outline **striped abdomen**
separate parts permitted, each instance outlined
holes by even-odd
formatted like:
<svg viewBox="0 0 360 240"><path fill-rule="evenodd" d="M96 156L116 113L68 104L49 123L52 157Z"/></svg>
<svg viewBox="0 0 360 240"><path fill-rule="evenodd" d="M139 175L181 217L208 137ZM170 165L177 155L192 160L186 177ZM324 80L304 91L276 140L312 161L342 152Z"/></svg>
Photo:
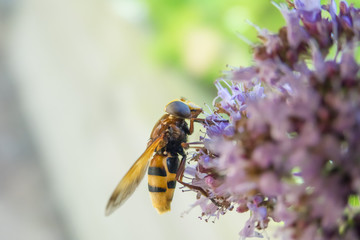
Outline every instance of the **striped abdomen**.
<svg viewBox="0 0 360 240"><path fill-rule="evenodd" d="M173 196L176 184L176 174L178 167L179 160L177 156L165 155L159 154L155 154L150 162L148 170L148 186L153 206L157 209L159 213L170 211L170 206Z"/></svg>

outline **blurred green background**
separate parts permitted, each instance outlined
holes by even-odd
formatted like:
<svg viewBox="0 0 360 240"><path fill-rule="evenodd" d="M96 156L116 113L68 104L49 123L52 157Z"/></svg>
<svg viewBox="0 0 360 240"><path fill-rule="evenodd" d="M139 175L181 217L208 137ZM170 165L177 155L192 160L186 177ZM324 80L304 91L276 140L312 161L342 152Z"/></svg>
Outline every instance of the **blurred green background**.
<svg viewBox="0 0 360 240"><path fill-rule="evenodd" d="M50 240L55 239L93 240L104 239L209 239L237 239L239 232L248 216L229 212L214 224L199 220L200 210L196 209L180 217L195 201L195 192L183 193L177 188L172 206L172 212L161 216L152 208L145 179L131 198L110 217L104 217L104 209L109 196L120 179L145 148L152 127L161 116L165 105L170 101L181 96L186 97L199 105L210 104L216 93L213 82L228 65L245 66L251 64L251 47L236 36L241 35L252 42L256 42L256 31L246 20L275 32L284 22L280 13L268 0L247 1L221 0L206 1L202 0L148 0L0 0L0 221L0 239ZM197 140L199 136L193 135L190 140Z"/></svg>
<svg viewBox="0 0 360 240"><path fill-rule="evenodd" d="M152 40L150 48L152 51L152 56L162 64L176 68L187 75L189 79L195 79L201 83L210 83L219 76L220 70L225 68L225 64L236 65L248 65L251 61L251 50L249 45L243 41L239 39L238 34L253 42L256 41L256 32L253 27L245 21L250 21L256 25L263 27L275 32L284 22L283 18L276 8L272 5L270 1L247 1L235 0L213 1L164 1L154 0L145 2L149 7L149 19L151 19L149 24L152 30L151 38Z"/></svg>
<svg viewBox="0 0 360 240"><path fill-rule="evenodd" d="M251 46L239 38L239 35L247 39L251 42L257 42L257 32L250 22L262 28L275 32L286 23L273 3L279 4L285 1L279 1L259 0L255 1L233 0L216 1L194 0L179 0L171 1L149 0L142 2L147 9L147 17L150 21L146 25L150 38L148 46L151 58L156 60L161 66L175 68L189 80L212 88L213 81L220 75L220 71L228 64L232 66L246 66L251 64L252 55ZM354 3L358 6L360 1L348 1L349 4ZM323 0L321 4L327 4L327 0ZM335 2L339 5L339 0Z"/></svg>

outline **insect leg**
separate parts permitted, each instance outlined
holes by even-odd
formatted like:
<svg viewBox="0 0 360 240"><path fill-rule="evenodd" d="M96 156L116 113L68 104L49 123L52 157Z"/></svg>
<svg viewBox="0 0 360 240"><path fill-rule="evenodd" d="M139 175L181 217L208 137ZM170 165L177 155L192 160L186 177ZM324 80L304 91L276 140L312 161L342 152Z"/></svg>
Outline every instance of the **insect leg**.
<svg viewBox="0 0 360 240"><path fill-rule="evenodd" d="M183 182L182 180L184 175L186 161L186 157L185 153L184 155L180 153L182 155L182 159L179 166L176 176L176 180L183 185L189 188L190 189L195 190L199 192L204 196L211 200L216 206L220 207L219 203L218 203L212 198L210 198L208 193L202 188L201 187L192 185L188 183Z"/></svg>
<svg viewBox="0 0 360 240"><path fill-rule="evenodd" d="M223 119L225 120L209 120L201 118L190 118L190 122L189 135L191 135L193 133L194 129L194 122L197 122L203 124L207 123L210 124L208 123L214 124L216 122L228 122L230 121Z"/></svg>
<svg viewBox="0 0 360 240"><path fill-rule="evenodd" d="M213 125L213 124L222 122L229 123L229 120L223 119L214 119L212 120L200 118L192 118L193 122L195 122L203 124L208 124Z"/></svg>
<svg viewBox="0 0 360 240"><path fill-rule="evenodd" d="M178 182L187 187L191 189L199 191L202 194L207 197L208 197L208 195L205 190L200 187L191 185L191 184L183 182L182 180L184 175L186 159L184 156L181 161L177 172L176 179Z"/></svg>
<svg viewBox="0 0 360 240"><path fill-rule="evenodd" d="M190 124L189 135L191 135L193 133L194 129L194 122L196 118L191 118L190 120Z"/></svg>

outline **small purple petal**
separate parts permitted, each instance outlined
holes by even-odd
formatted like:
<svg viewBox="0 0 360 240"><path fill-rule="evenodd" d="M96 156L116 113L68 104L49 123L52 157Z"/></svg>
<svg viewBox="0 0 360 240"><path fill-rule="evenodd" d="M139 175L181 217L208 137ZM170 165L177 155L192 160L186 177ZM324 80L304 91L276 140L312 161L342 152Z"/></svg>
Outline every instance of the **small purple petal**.
<svg viewBox="0 0 360 240"><path fill-rule="evenodd" d="M256 68L254 67L248 67L246 68L240 68L233 71L232 75L232 79L236 81L247 81L252 79L256 77Z"/></svg>
<svg viewBox="0 0 360 240"><path fill-rule="evenodd" d="M282 194L282 189L283 189L281 181L276 176L275 174L271 172L266 172L268 173L263 173L259 181L259 188L262 193L266 196L276 196Z"/></svg>
<svg viewBox="0 0 360 240"><path fill-rule="evenodd" d="M299 21L299 17L297 12L293 10L293 11L287 9L283 7L281 10L287 24L287 36L290 46L295 49L299 46L300 43L304 41L305 43L309 38L309 36L300 24Z"/></svg>
<svg viewBox="0 0 360 240"><path fill-rule="evenodd" d="M320 0L295 0L295 7L302 10L311 11L317 11L321 10L321 7Z"/></svg>

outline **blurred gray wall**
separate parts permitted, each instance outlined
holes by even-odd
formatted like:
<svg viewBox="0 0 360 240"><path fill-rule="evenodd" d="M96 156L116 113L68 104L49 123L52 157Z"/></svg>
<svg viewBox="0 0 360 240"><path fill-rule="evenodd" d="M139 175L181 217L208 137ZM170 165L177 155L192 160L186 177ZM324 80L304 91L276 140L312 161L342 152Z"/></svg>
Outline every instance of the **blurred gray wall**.
<svg viewBox="0 0 360 240"><path fill-rule="evenodd" d="M82 240L115 239L238 239L237 234L245 220L236 214L227 214L214 224L198 220L201 210L195 209L181 218L181 214L195 201L195 193L182 193L178 188L172 206L172 212L161 216L152 208L145 181L123 207L109 217L104 217L104 208L110 194L120 179L145 148L152 126L163 113L164 105L174 98L184 96L201 105L212 100L201 90L169 70L159 69L151 63L144 53L147 39L145 27L122 13L126 13L129 1L118 1L115 10L113 1L79 0L37 0L7 1L1 0L0 5L1 9L0 44L0 192L0 239L48 240L55 239L78 239ZM141 18L145 17L142 9L134 12Z"/></svg>

